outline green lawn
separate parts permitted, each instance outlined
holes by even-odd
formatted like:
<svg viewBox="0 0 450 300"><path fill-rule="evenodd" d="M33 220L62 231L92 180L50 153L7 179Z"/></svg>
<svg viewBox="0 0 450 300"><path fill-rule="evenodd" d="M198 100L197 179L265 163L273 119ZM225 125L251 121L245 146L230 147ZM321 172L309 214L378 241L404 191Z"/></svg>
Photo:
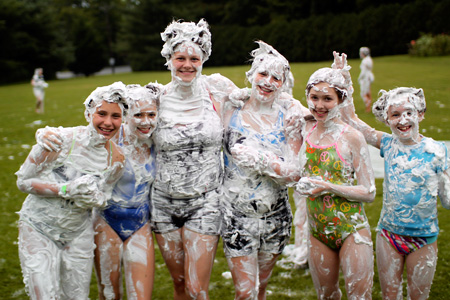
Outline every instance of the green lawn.
<svg viewBox="0 0 450 300"><path fill-rule="evenodd" d="M37 128L45 126L74 126L86 123L83 115L85 98L98 86L106 85L119 80L127 84L134 83L144 84L155 80L164 84L170 80L170 72L143 72L84 78L50 81L45 101L45 115L34 114L34 97L29 83L0 86L0 169L0 202L0 227L4 233L1 239L0 248L0 299L27 299L23 287L22 278L17 251L17 214L26 195L18 191L14 174L23 162L31 146L35 143L34 134ZM421 133L437 140L450 140L449 106L450 84L450 57L414 58L407 56L374 57L375 80L372 91L375 100L379 89L390 89L400 86L409 86L420 87L424 89L428 107L425 120L421 124ZM286 269L276 266L270 283L268 299L317 299L309 272L302 270ZM430 299L448 299L449 292L450 256L450 222L446 222L450 216L450 212L444 210L439 204L439 216L441 231L439 239L439 259ZM233 299L233 287L231 279L225 279L221 274L228 270L221 247L218 251L210 285L211 299ZM296 63L291 65L295 80L294 95L305 104L304 88L311 73L321 67L330 66L331 61L317 63ZM153 299L171 299L172 287L168 272L157 249L156 275ZM356 81L359 71L359 60L350 60L355 88L355 103L357 112L362 119L381 130L387 131L389 128L377 122L371 114L364 113L364 105L359 96L359 87ZM244 87L245 83L244 73L250 66L237 66L235 67L205 68L204 74L220 73L230 78L240 87ZM377 179L377 196L374 203L365 205L373 233L379 216L382 200L382 179ZM373 299L381 299L377 273L375 271ZM91 286L91 299L96 299L96 283L94 275Z"/></svg>

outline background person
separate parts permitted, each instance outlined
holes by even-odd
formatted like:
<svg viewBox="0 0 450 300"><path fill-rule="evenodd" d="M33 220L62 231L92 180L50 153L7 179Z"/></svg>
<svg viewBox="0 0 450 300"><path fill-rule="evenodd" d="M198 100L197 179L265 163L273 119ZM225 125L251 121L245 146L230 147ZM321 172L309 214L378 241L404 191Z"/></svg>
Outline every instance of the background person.
<svg viewBox="0 0 450 300"><path fill-rule="evenodd" d="M42 68L36 68L33 76L31 82L32 87L33 85L33 92L35 96L36 100L36 106L35 111L40 114L44 113L44 104L45 92L45 88L48 88L48 83L45 82Z"/></svg>
<svg viewBox="0 0 450 300"><path fill-rule="evenodd" d="M374 74L372 73L373 65L373 61L370 54L370 49L367 47L361 47L359 51L360 58L362 59L360 66L361 71L358 78L358 81L360 85L360 94L362 98L365 105L365 111L370 113L371 109L372 98L371 93L371 85L374 80Z"/></svg>

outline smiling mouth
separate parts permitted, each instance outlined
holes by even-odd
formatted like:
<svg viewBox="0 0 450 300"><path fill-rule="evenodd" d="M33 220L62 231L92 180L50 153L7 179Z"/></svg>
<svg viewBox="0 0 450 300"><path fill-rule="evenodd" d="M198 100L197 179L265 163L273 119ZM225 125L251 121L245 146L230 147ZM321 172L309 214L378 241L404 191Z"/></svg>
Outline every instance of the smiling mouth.
<svg viewBox="0 0 450 300"><path fill-rule="evenodd" d="M104 135L109 135L115 130L111 128L112 129L110 129L99 127L100 132Z"/></svg>
<svg viewBox="0 0 450 300"><path fill-rule="evenodd" d="M406 132L410 130L411 128L411 126L398 126L397 129L402 132Z"/></svg>
<svg viewBox="0 0 450 300"><path fill-rule="evenodd" d="M272 89L261 86L258 86L261 91L265 93L270 93L274 91Z"/></svg>
<svg viewBox="0 0 450 300"><path fill-rule="evenodd" d="M148 134L150 132L151 128L137 128L138 131L144 134Z"/></svg>

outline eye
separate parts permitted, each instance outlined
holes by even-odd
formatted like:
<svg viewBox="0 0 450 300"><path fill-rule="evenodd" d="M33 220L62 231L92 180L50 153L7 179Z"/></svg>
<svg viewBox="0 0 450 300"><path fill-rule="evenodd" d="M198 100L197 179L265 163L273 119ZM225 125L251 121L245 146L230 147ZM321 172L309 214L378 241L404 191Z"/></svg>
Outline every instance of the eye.
<svg viewBox="0 0 450 300"><path fill-rule="evenodd" d="M156 117L156 113L155 112L151 112L150 114L149 112L149 117L153 118Z"/></svg>
<svg viewBox="0 0 450 300"><path fill-rule="evenodd" d="M259 74L264 77L265 77L269 74L266 72L260 72Z"/></svg>
<svg viewBox="0 0 450 300"><path fill-rule="evenodd" d="M142 117L142 113L137 113L133 115L135 116L133 117L141 118Z"/></svg>
<svg viewBox="0 0 450 300"><path fill-rule="evenodd" d="M115 113L111 116L115 119L121 119L122 117L122 115L118 113Z"/></svg>

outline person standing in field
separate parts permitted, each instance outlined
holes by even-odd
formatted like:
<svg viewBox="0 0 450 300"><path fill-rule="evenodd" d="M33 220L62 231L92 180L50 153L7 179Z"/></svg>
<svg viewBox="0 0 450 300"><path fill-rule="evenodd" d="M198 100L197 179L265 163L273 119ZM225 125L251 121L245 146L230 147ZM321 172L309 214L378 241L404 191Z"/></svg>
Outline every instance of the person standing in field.
<svg viewBox="0 0 450 300"><path fill-rule="evenodd" d="M370 49L367 47L361 47L359 51L360 58L362 59L360 66L361 71L359 76L358 81L360 85L360 94L362 98L365 105L365 111L370 113L371 109L372 98L371 91L371 85L374 80L374 75L372 71L373 67L373 61L370 54Z"/></svg>
<svg viewBox="0 0 450 300"><path fill-rule="evenodd" d="M378 271L383 299L402 299L404 269L406 269L408 299L428 299L438 260L438 247L437 242L439 231L437 212L437 199L438 195L443 208L450 209L450 173L448 165L448 151L445 144L424 136L419 131L419 124L424 118L426 104L423 90L411 87L399 87L389 91L381 90L381 95L374 104L372 110L377 119L390 127L392 134L376 130L365 123L356 116L353 105L345 110L346 122L363 133L368 143L380 150L380 154L384 159L385 169L383 189L383 205L377 228L376 249Z"/></svg>
<svg viewBox="0 0 450 300"><path fill-rule="evenodd" d="M151 201L152 205L151 219L157 242L174 284L174 299L209 299L209 283L219 238L221 219L219 208L223 182L222 152L223 133L222 112L228 95L237 88L232 81L218 74L202 75L203 64L207 61L211 53L211 36L208 23L203 19L197 23L172 21L161 35L164 45L161 53L166 59L166 64L172 75L172 80L163 89L160 99L159 121L153 137L156 148L156 175L153 183Z"/></svg>
<svg viewBox="0 0 450 300"><path fill-rule="evenodd" d="M33 88L33 92L36 99L36 105L35 109L36 113L40 114L44 113L44 107L45 89L48 88L48 83L44 81L43 69L41 68L36 68L33 76L31 82L31 84Z"/></svg>
<svg viewBox="0 0 450 300"><path fill-rule="evenodd" d="M111 141L119 129L127 106L125 85L119 81L111 85L95 89L85 101L85 116L90 125L59 129L62 145L58 151L49 151L39 143L33 147L25 162L16 173L18 189L29 194L23 204L19 214L19 256L26 290L31 299L88 299L94 254L94 235L92 211L96 207L104 207L111 196L112 188L123 172L124 155L117 145Z"/></svg>

